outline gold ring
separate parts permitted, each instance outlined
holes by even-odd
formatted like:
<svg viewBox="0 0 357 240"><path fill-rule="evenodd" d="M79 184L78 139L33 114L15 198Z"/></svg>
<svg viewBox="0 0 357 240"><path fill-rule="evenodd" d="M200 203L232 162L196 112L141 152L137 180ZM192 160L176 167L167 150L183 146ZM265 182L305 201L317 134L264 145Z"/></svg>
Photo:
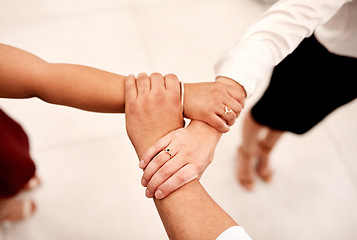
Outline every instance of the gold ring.
<svg viewBox="0 0 357 240"><path fill-rule="evenodd" d="M172 156L171 149L167 148L166 149L165 147L164 152L169 154L170 158L172 158Z"/></svg>
<svg viewBox="0 0 357 240"><path fill-rule="evenodd" d="M224 114L226 114L234 111L230 108L231 107L225 106L225 110Z"/></svg>

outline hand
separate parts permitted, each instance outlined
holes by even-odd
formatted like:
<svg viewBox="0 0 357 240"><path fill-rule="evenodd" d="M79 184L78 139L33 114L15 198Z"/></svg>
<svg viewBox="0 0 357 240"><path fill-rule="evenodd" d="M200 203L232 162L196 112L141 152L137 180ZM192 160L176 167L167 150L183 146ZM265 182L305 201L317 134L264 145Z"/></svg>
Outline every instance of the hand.
<svg viewBox="0 0 357 240"><path fill-rule="evenodd" d="M132 75L125 78L125 112L127 133L139 157L155 142L163 136L171 131L182 127L183 123L182 107L180 101L180 85L176 76L172 74L166 75L164 78L161 74L153 73L149 79L148 75L142 73L138 75L137 79Z"/></svg>
<svg viewBox="0 0 357 240"><path fill-rule="evenodd" d="M147 187L146 196L151 197L155 196L158 199L164 198L177 189L194 179L200 179L204 171L213 159L215 148L220 138L221 134L205 123L193 120L187 128L182 128L172 132L167 135L154 144L149 150L145 152L140 163L140 167L145 169L142 179L142 186ZM171 150L172 157L162 149L167 148Z"/></svg>
<svg viewBox="0 0 357 240"><path fill-rule="evenodd" d="M229 131L229 126L232 126L244 107L246 94L242 86L232 80L219 82L222 80L217 78L217 82L209 82L201 83L185 84L184 109L184 113L185 117L205 122L217 130L222 133ZM226 106L230 109L234 111L226 112Z"/></svg>

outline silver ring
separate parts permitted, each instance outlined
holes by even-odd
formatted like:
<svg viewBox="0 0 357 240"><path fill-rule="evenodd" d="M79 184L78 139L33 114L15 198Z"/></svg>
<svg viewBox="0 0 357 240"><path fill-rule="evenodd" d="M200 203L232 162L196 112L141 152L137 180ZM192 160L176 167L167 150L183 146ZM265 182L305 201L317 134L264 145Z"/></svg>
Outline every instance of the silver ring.
<svg viewBox="0 0 357 240"><path fill-rule="evenodd" d="M166 149L165 147L164 152L169 154L170 158L172 158L172 156L171 149L167 148Z"/></svg>
<svg viewBox="0 0 357 240"><path fill-rule="evenodd" d="M224 114L226 114L234 111L230 108L231 107L225 106L225 110Z"/></svg>

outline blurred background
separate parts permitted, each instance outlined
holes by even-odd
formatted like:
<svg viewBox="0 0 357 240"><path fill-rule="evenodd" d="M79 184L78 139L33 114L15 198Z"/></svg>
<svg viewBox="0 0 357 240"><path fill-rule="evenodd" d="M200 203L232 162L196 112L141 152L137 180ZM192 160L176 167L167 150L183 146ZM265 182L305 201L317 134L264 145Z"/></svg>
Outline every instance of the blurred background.
<svg viewBox="0 0 357 240"><path fill-rule="evenodd" d="M270 5L272 1L236 0L85 0L34 0L30 1L18 0L7 1L1 0L0 5L0 42L26 50L50 62L72 63L90 66L121 74L158 71L164 74L173 73L186 82L214 81L214 63ZM0 225L0 240L55 240L160 239L168 239L151 199L145 198L140 182L141 174L134 150L126 134L124 116L117 114L100 114L47 104L37 99L17 100L0 98L0 105L9 115L22 124L30 137L31 153L37 165L38 173L43 182L41 188L20 197L30 197L36 200L39 209L34 216L21 223ZM246 192L237 182L235 172L236 151L240 142L241 118L221 140L217 148L215 158L202 177L201 182L213 199L235 219L256 240L303 240L329 239L350 240L357 239L357 124L357 102L355 101L332 113L320 124L307 134L301 136L285 134L272 154L272 164L275 174L271 184L257 182L255 192ZM247 110L257 100L266 86L262 84L258 92L247 103Z"/></svg>

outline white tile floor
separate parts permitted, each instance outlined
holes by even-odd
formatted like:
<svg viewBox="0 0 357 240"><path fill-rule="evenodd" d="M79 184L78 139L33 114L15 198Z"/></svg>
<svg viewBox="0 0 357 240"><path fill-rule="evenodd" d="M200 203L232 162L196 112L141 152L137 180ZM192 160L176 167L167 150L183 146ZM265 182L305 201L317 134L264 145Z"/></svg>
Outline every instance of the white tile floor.
<svg viewBox="0 0 357 240"><path fill-rule="evenodd" d="M0 42L19 47L35 54L48 61L83 64L123 74L159 71L164 73L173 72L187 82L213 81L213 66L218 57L239 38L242 33L266 7L252 0L154 0L113 0L91 1L15 0L2 2L0 9ZM44 103L36 99L24 100L10 100L0 99L0 106L21 123L29 134L32 146L32 154L38 166L38 172L44 182L41 188L29 195L37 201L39 207L37 213L27 221L16 225L5 225L0 227L0 239L4 240L139 239L167 239L166 235L152 201L144 198L144 191L139 182L141 172L137 166L136 156L125 133L124 117L120 115L91 113ZM350 240L357 239L357 146L355 138L357 131L357 101L338 109L314 129L305 136L285 135L271 157L275 172L274 181L269 185L259 183L254 193L247 193L236 183L233 169L235 150L239 143L241 120L222 139L217 148L215 159L202 178L202 183L213 198L257 240L299 239ZM258 98L258 94L248 101L248 108Z"/></svg>

